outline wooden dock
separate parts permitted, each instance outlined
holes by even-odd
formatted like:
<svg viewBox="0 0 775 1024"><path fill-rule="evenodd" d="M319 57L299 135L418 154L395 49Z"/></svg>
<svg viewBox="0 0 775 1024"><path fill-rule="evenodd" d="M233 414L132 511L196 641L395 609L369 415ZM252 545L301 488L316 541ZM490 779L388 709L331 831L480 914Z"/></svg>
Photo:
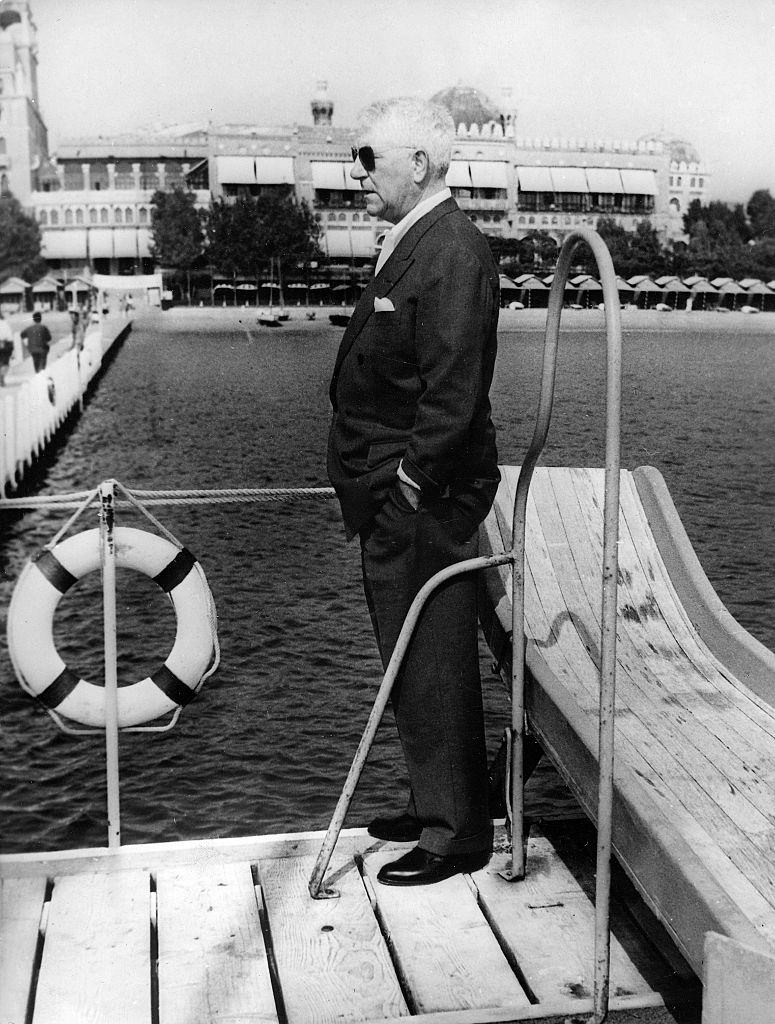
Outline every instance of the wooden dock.
<svg viewBox="0 0 775 1024"><path fill-rule="evenodd" d="M507 864L506 838L486 869L432 886L405 889L380 885L375 877L380 865L400 848L372 840L362 829L343 832L328 878L340 898L312 901L307 884L323 834L163 844L47 855L5 855L0 860L0 1021L16 1024L198 1024L227 1020L231 1024L330 1024L349 1021L389 1022L412 1015L427 1024L482 1024L507 1021L567 1019L591 1011L593 908L590 898L594 839L582 826L578 835L532 836L529 842L529 877L524 883L508 883L497 872ZM698 1022L698 984L665 938L658 951L625 908L632 896L623 879L613 923L612 966L613 1020ZM676 1018L663 1004L683 1008Z"/></svg>
<svg viewBox="0 0 775 1024"><path fill-rule="evenodd" d="M614 847L618 860L700 977L705 936L712 931L767 954L775 951L775 657L730 617L703 574L660 475L653 469L621 473L618 611ZM530 725L593 821L596 813L598 684L601 613L603 470L557 468L536 470L530 490L526 540L527 713ZM488 574L483 602L485 626L493 650L511 659L506 634L511 625L510 572L505 569ZM497 553L510 546L512 505L518 470L509 467L484 530L485 548Z"/></svg>

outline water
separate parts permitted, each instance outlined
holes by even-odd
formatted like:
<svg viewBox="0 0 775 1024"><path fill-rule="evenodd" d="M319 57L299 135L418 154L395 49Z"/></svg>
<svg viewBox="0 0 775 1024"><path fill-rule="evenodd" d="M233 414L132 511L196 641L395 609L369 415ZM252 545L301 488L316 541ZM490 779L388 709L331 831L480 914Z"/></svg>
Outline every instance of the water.
<svg viewBox="0 0 775 1024"><path fill-rule="evenodd" d="M121 741L123 842L230 836L326 827L381 676L361 592L356 545L345 545L336 503L328 501L297 506L254 505L153 509L202 562L218 607L223 665L169 735L123 735ZM327 384L341 330L305 322L275 331L205 312L161 316L137 325L44 474L45 492L86 488L112 475L131 487L325 486L324 457L328 415ZM773 485L775 454L775 344L765 319L684 318L685 331L652 329L665 321L645 313L625 333L623 466L653 464L662 471L707 574L734 615L766 645L775 648ZM105 844L104 747L102 739L65 737L17 685L5 651L0 659L0 785L4 851ZM603 464L603 345L596 312L576 315L561 352L555 418L544 463L560 465ZM531 435L538 390L542 335L512 313L504 319L493 401L503 463L519 462ZM120 681L140 679L166 659L175 620L163 594L142 576L119 573ZM93 573L62 600L55 623L56 643L66 662L89 679L101 673L99 580ZM377 811L401 808L406 783L394 728L387 715L348 820L361 824ZM0 549L0 602L4 608L25 559L51 538L63 519L36 511L5 522ZM566 815L577 811L554 773L544 768L529 793L534 814ZM494 751L507 716L506 697L482 649L489 746ZM136 517L121 511L121 524L143 525Z"/></svg>

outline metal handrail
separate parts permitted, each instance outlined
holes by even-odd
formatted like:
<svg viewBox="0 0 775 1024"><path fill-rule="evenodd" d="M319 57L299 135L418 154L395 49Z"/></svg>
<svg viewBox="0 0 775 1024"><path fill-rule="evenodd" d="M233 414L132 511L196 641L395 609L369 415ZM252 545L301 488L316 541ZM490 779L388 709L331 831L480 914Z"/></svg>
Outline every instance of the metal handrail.
<svg viewBox="0 0 775 1024"><path fill-rule="evenodd" d="M525 650L525 574L524 569L527 498L533 471L545 444L552 414L560 322L565 290L574 251L582 241L590 247L597 263L604 296L607 344L604 519L598 756L599 766L595 919L594 1008L593 1022L599 1024L606 1019L608 1008L610 951L610 896L612 829L617 592L618 588L618 546L621 396L621 322L619 298L611 255L598 232L579 228L568 235L562 246L549 296L540 399L533 438L521 468L514 501L512 544L513 563L512 584L512 748L511 771L512 820L512 877L522 878L525 870L523 839L524 802L523 781Z"/></svg>
<svg viewBox="0 0 775 1024"><path fill-rule="evenodd" d="M605 302L607 347L605 474L599 734L598 747L599 765L597 867L595 914L594 1024L602 1024L608 1013L610 949L610 898L613 786L614 709L615 695L621 392L621 323L619 299L612 260L603 239L594 230L576 229L563 242L549 296L540 399L533 438L522 465L515 494L510 550L501 554L470 559L445 568L428 580L414 599L405 620L309 880L309 894L316 899L337 897L337 890L323 885L324 877L394 683L421 612L430 595L445 581L463 573L512 563L512 631L511 810L512 834L510 878L516 880L525 877L523 763L524 740L525 624L524 569L527 499L533 472L547 438L553 403L559 330L565 290L574 251L582 241L589 246L597 262Z"/></svg>

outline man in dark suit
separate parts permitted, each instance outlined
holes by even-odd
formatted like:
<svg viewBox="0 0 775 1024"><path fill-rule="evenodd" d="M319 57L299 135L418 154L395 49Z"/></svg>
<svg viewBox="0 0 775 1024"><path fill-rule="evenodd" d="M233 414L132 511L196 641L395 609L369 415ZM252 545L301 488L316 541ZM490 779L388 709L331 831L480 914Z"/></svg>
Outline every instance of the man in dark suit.
<svg viewBox="0 0 775 1024"><path fill-rule="evenodd" d="M342 339L331 384L333 412L328 455L328 473L339 498L347 536L360 538L364 588L383 663L386 667L410 604L423 584L440 569L477 554L478 527L492 503L500 476L488 393L493 373L499 305L499 276L485 239L460 210L445 185L455 127L445 110L420 100L406 99L375 104L363 111L350 175L361 182L368 214L393 223L377 263L375 277L363 293ZM492 844L477 637L476 579L471 573L451 579L434 594L421 617L391 697L408 771L411 792L405 814L373 820L368 829L377 838L420 842L409 853L381 869L379 880L394 885L425 884L486 865Z"/></svg>

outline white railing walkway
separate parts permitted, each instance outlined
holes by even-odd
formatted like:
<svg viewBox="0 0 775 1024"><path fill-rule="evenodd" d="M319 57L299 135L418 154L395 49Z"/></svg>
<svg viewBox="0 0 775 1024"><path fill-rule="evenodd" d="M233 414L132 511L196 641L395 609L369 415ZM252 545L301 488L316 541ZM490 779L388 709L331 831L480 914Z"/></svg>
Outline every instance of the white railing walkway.
<svg viewBox="0 0 775 1024"><path fill-rule="evenodd" d="M107 322L94 326L87 331L80 352L70 346L70 338L60 339L51 347L48 365L39 373L32 372L31 359L26 359L10 367L4 386L0 388L0 497L16 489L25 471L42 452L77 403L81 401L91 381L100 368L105 353L122 332L122 325Z"/></svg>

